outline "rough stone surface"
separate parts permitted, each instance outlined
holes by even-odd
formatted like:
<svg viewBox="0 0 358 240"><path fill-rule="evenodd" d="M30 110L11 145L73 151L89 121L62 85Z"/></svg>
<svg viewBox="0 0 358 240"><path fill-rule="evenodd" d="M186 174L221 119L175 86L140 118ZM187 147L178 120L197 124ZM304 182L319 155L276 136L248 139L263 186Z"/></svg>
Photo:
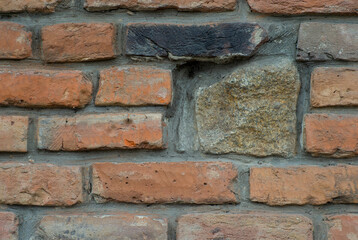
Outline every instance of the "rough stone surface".
<svg viewBox="0 0 358 240"><path fill-rule="evenodd" d="M100 215L91 214L73 215L51 216L45 216L41 221L37 231L29 240L57 239L76 240L100 240L98 239L115 240L121 239L125 240L130 239L163 240L167 240L167 232L168 224L166 219L163 219L157 216L136 215L125 213L120 213L116 214Z"/></svg>
<svg viewBox="0 0 358 240"><path fill-rule="evenodd" d="M206 152L215 154L230 153L247 154L257 156L262 156L275 155L286 156L293 155L295 151L296 139L296 106L300 85L299 76L296 68L293 63L286 60L277 60L277 63L271 65L251 64L247 67L240 68L230 75L224 80L209 87L199 90L196 105L196 116L199 138L202 149Z"/></svg>
<svg viewBox="0 0 358 240"><path fill-rule="evenodd" d="M316 69L312 72L311 79L311 106L316 107L341 106L358 106L358 68L340 67L321 67Z"/></svg>
<svg viewBox="0 0 358 240"><path fill-rule="evenodd" d="M17 70L8 68L10 69L0 69L0 89L8 89L5 91L0 91L0 105L26 107L63 107L76 108L83 107L91 101L92 87L92 82L86 79L86 78L81 71L63 71L41 70Z"/></svg>
<svg viewBox="0 0 358 240"><path fill-rule="evenodd" d="M233 11L236 7L236 0L153 0L149 1L131 0L85 0L85 8L90 11L98 11L114 9L121 8L125 8L133 10L146 10L169 9L176 9L180 11L199 11L208 12L229 11Z"/></svg>
<svg viewBox="0 0 358 240"><path fill-rule="evenodd" d="M101 106L119 105L130 106L153 105L167 105L170 103L172 96L172 75L170 70L153 67L141 66L126 66L124 67L115 67L103 70L100 73L100 79L99 90L96 99L96 105Z"/></svg>
<svg viewBox="0 0 358 240"><path fill-rule="evenodd" d="M75 151L99 149L161 149L166 147L164 140L163 131L162 114L156 113L140 114L128 113L110 114L82 115L74 117L40 117L38 123L38 148L53 151Z"/></svg>
<svg viewBox="0 0 358 240"><path fill-rule="evenodd" d="M266 167L262 168L251 168L250 175L250 197L251 201L265 203L269 205L302 205L306 204L319 205L329 203L358 203L358 166L353 166L339 165L341 166L327 167L306 166L281 168Z"/></svg>
<svg viewBox="0 0 358 240"><path fill-rule="evenodd" d="M297 48L297 60L306 61L316 61L335 60L358 61L358 24L336 24L313 22L309 22L305 23L302 23L300 27Z"/></svg>
<svg viewBox="0 0 358 240"><path fill-rule="evenodd" d="M32 50L31 46L32 42L32 33L27 31L24 26L16 23L8 22L0 22L0 59L24 59L32 56ZM2 3L0 1L0 9Z"/></svg>
<svg viewBox="0 0 358 240"><path fill-rule="evenodd" d="M225 61L239 57L249 57L253 55L260 45L267 41L267 32L257 24L243 23L226 23L195 25L161 24L149 23L135 23L127 25L126 34L125 54L133 56L154 57L168 57L172 59L194 59L202 61Z"/></svg>
<svg viewBox="0 0 358 240"><path fill-rule="evenodd" d="M49 164L33 164L13 163L10 162L6 163L0 163L0 204L19 205L50 206L70 206L82 202L83 198L82 193L82 176L80 167L70 166L57 166Z"/></svg>
<svg viewBox="0 0 358 240"><path fill-rule="evenodd" d="M264 212L253 212L248 214L198 214L186 215L179 218L177 232L177 240L189 240L216 239L255 240L264 239L287 240L313 240L313 225L311 220L300 215L269 214Z"/></svg>
<svg viewBox="0 0 358 240"><path fill-rule="evenodd" d="M43 57L46 62L79 62L110 59L115 57L115 47L116 33L114 25L109 23L63 23L44 27L42 30L42 39Z"/></svg>
<svg viewBox="0 0 358 240"><path fill-rule="evenodd" d="M336 215L334 216L328 216L326 220L326 224L327 224L329 228L328 235L328 240L354 240L358 239L358 215Z"/></svg>
<svg viewBox="0 0 358 240"><path fill-rule="evenodd" d="M137 203L184 203L207 204L213 204L232 203L236 202L236 197L232 190L232 183L237 176L237 171L231 163L215 162L182 162L180 163L144 163L140 164L130 163L122 163L118 164L110 163L97 163L93 165L93 184L92 193L99 202L111 200L122 202Z"/></svg>
<svg viewBox="0 0 358 240"><path fill-rule="evenodd" d="M0 212L0 239L3 240L18 240L18 220L15 215L15 214L8 212Z"/></svg>
<svg viewBox="0 0 358 240"><path fill-rule="evenodd" d="M305 126L304 130L305 144L306 151L310 153L314 156L324 155L338 158L345 157L350 157L358 155L358 116L354 115L319 114L307 114L305 117Z"/></svg>
<svg viewBox="0 0 358 240"><path fill-rule="evenodd" d="M27 145L28 125L29 121L28 117L22 116L0 116L0 152L27 152Z"/></svg>
<svg viewBox="0 0 358 240"><path fill-rule="evenodd" d="M57 5L61 0L1 0L0 3L0 13L4 13L27 12L54 12Z"/></svg>
<svg viewBox="0 0 358 240"><path fill-rule="evenodd" d="M311 0L307 1L287 0L248 0L249 5L253 11L262 13L271 14L298 15L296 14L358 14L358 0Z"/></svg>

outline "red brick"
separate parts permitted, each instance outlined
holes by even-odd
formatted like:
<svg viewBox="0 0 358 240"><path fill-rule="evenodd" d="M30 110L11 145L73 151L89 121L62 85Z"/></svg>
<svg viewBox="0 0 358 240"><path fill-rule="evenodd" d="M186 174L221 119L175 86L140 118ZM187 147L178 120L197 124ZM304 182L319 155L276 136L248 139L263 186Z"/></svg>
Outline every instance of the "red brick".
<svg viewBox="0 0 358 240"><path fill-rule="evenodd" d="M92 82L86 79L82 72L78 71L62 71L40 70L20 70L0 69L0 89L7 89L7 91L0 92L0 105L7 105L23 107L63 107L76 108L83 107L91 101L92 87Z"/></svg>
<svg viewBox="0 0 358 240"><path fill-rule="evenodd" d="M338 67L321 67L316 69L312 72L311 79L311 105L314 107L341 106L357 106L358 104L358 83L358 68Z"/></svg>
<svg viewBox="0 0 358 240"><path fill-rule="evenodd" d="M180 11L193 11L212 12L231 11L236 8L236 0L155 0L149 1L129 0L85 0L85 8L89 11L98 11L114 9L121 8L125 8L133 10L146 10L169 9L176 9Z"/></svg>
<svg viewBox="0 0 358 240"><path fill-rule="evenodd" d="M108 23L63 23L44 27L42 30L42 39L43 57L46 62L80 62L89 61L110 59L115 57L115 44L116 36L115 25Z"/></svg>
<svg viewBox="0 0 358 240"><path fill-rule="evenodd" d="M98 202L103 202L110 200L132 203L182 203L211 204L232 203L236 202L236 197L232 190L232 183L237 176L237 171L231 163L213 162L183 162L179 163L144 163L140 164L130 163L122 163L118 164L112 163L97 163L93 165L93 184L92 193Z"/></svg>
<svg viewBox="0 0 358 240"><path fill-rule="evenodd" d="M18 220L15 215L15 214L8 212L0 212L0 239L3 240L17 240L18 238Z"/></svg>
<svg viewBox="0 0 358 240"><path fill-rule="evenodd" d="M100 84L96 99L96 105L100 106L117 105L127 105L131 106L146 105L167 105L170 103L172 95L172 78L171 71L154 67L138 66L126 66L124 67L115 67L101 71L100 76Z"/></svg>
<svg viewBox="0 0 358 240"><path fill-rule="evenodd" d="M74 151L100 149L161 149L166 147L163 137L163 130L162 115L158 113L133 114L131 113L122 113L118 114L112 114L82 115L75 117L40 117L38 123L38 145L39 149L46 149L52 151Z"/></svg>
<svg viewBox="0 0 358 240"><path fill-rule="evenodd" d="M20 116L0 116L0 152L27 152L27 146L28 124L29 120L28 117Z"/></svg>
<svg viewBox="0 0 358 240"><path fill-rule="evenodd" d="M352 115L319 114L309 114L305 116L305 127L304 131L305 139L305 145L306 151L310 153L314 156L325 155L339 158L342 157L350 157L358 154L358 116Z"/></svg>
<svg viewBox="0 0 358 240"><path fill-rule="evenodd" d="M308 14L357 14L358 2L355 0L311 0L307 1L287 0L248 0L248 3L253 11L262 13L271 14L283 14L287 15Z"/></svg>
<svg viewBox="0 0 358 240"><path fill-rule="evenodd" d="M61 0L1 0L0 3L0 13L4 13L27 12L54 12L57 5Z"/></svg>
<svg viewBox="0 0 358 240"><path fill-rule="evenodd" d="M353 240L358 239L358 215L337 215L333 216L328 216L326 220L326 222L329 228L328 235L328 240Z"/></svg>
<svg viewBox="0 0 358 240"><path fill-rule="evenodd" d="M116 214L109 214L103 215L87 214L69 215L71 214L51 216L45 216L40 223L38 229L34 235L35 239L74 239L78 240L99 239L130 239L163 240L167 240L168 225L167 220L155 215L154 216L127 214L129 213L120 213Z"/></svg>
<svg viewBox="0 0 358 240"><path fill-rule="evenodd" d="M303 166L298 167L278 168L269 167L259 168L252 168L250 172L250 199L255 202L267 203L269 205L288 205L292 204L301 205L307 204L318 205L329 203L358 203L358 166L351 166L339 165L341 166L329 167Z"/></svg>
<svg viewBox="0 0 358 240"><path fill-rule="evenodd" d="M13 163L7 162L9 163L0 163L0 204L17 205L51 206L70 206L82 202L83 198L82 194L82 176L80 167L72 166L57 166L49 164L35 164Z"/></svg>
<svg viewBox="0 0 358 240"><path fill-rule="evenodd" d="M0 22L0 59L24 59L32 56L32 51L31 47L32 41L32 33L26 30L24 26L22 25L10 22Z"/></svg>
<svg viewBox="0 0 358 240"><path fill-rule="evenodd" d="M178 223L177 236L177 240L182 240L223 239L247 240L262 239L285 240L313 240L313 225L311 220L300 215L274 214L262 212L251 212L253 213L241 214L193 214L180 217Z"/></svg>

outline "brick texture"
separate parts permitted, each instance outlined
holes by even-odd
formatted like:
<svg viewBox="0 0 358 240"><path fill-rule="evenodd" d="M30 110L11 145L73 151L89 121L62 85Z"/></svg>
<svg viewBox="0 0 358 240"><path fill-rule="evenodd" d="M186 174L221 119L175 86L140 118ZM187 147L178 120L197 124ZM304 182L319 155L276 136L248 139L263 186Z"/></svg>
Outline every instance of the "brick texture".
<svg viewBox="0 0 358 240"><path fill-rule="evenodd" d="M262 212L252 212L247 214L196 214L186 215L179 218L177 232L177 240L182 240L221 239L233 239L237 240L260 239L291 240L313 240L313 225L311 220L300 215L273 214Z"/></svg>
<svg viewBox="0 0 358 240"><path fill-rule="evenodd" d="M328 240L351 240L358 239L358 215L353 215L347 214L349 215L338 215L328 216L326 220L326 224L327 224L329 228L328 235Z"/></svg>
<svg viewBox="0 0 358 240"><path fill-rule="evenodd" d="M28 117L20 116L0 116L0 152L27 152L28 125L29 121Z"/></svg>
<svg viewBox="0 0 358 240"><path fill-rule="evenodd" d="M19 224L18 220L15 215L15 214L8 212L0 212L0 239L3 240L17 240L18 238L18 224Z"/></svg>
<svg viewBox="0 0 358 240"><path fill-rule="evenodd" d="M110 59L115 57L115 48L116 32L113 24L105 23L65 23L63 24L58 24L44 27L42 30L42 39L43 57L46 62L80 62L89 61Z"/></svg>
<svg viewBox="0 0 358 240"><path fill-rule="evenodd" d="M28 12L46 12L46 13L55 11L55 8L61 0L1 0L0 3L0 13L5 13Z"/></svg>
<svg viewBox="0 0 358 240"><path fill-rule="evenodd" d="M152 1L126 0L86 0L85 4L85 8L90 11L98 11L114 9L119 8L125 8L133 10L146 10L169 9L176 9L180 11L197 11L210 12L227 11L234 10L236 6L236 0L172 0L156 0Z"/></svg>
<svg viewBox="0 0 358 240"><path fill-rule="evenodd" d="M164 140L163 130L162 115L158 113L139 114L123 113L118 114L100 114L82 115L74 117L40 117L38 123L38 148L53 151L74 151L100 149L161 149L166 147Z"/></svg>
<svg viewBox="0 0 358 240"><path fill-rule="evenodd" d="M325 155L339 158L344 157L350 157L358 154L358 117L354 115L319 114L309 114L305 116L305 127L304 131L305 139L305 145L306 151L310 153L314 156Z"/></svg>
<svg viewBox="0 0 358 240"><path fill-rule="evenodd" d="M32 237L35 239L70 239L83 240L106 239L110 240L119 239L136 239L159 240L167 240L167 231L168 225L167 220L156 216L137 215L125 213L111 214L101 215L90 214L74 215L46 216L42 219L34 236Z"/></svg>
<svg viewBox="0 0 358 240"><path fill-rule="evenodd" d="M88 80L81 71L64 71L42 70L20 70L0 69L0 89L7 89L7 91L0 91L0 105L26 107L61 107L76 108L83 107L91 101L92 87L92 83Z"/></svg>
<svg viewBox="0 0 358 240"><path fill-rule="evenodd" d="M171 71L169 70L154 67L138 66L127 66L123 67L115 67L108 69L102 70L100 74L100 84L96 99L96 105L101 106L119 105L128 106L155 105L167 105L170 103L172 96L172 78Z"/></svg>
<svg viewBox="0 0 358 240"><path fill-rule="evenodd" d="M32 33L26 30L24 26L22 25L10 22L0 22L0 59L24 59L32 56L32 51L31 47L32 41ZM0 9L2 4L0 3Z"/></svg>
<svg viewBox="0 0 358 240"><path fill-rule="evenodd" d="M358 203L358 174L358 167L341 165L334 167L324 167L306 166L282 168L267 167L261 168L251 168L250 173L250 199L255 202L265 203L269 205L302 205L306 204L319 205L329 203Z"/></svg>
<svg viewBox="0 0 358 240"><path fill-rule="evenodd" d="M49 164L33 164L13 163L9 162L7 163L0 163L0 204L19 205L50 206L70 206L83 201L82 184L82 176L80 167L70 166L57 166Z"/></svg>
<svg viewBox="0 0 358 240"><path fill-rule="evenodd" d="M97 163L93 165L93 186L92 193L96 198L98 202L113 200L121 202L138 203L183 203L210 204L231 203L236 202L236 198L232 188L232 183L237 176L237 172L231 163L209 162L196 163L194 162L183 162L179 163L141 163L143 164L127 163L118 164L110 163Z"/></svg>

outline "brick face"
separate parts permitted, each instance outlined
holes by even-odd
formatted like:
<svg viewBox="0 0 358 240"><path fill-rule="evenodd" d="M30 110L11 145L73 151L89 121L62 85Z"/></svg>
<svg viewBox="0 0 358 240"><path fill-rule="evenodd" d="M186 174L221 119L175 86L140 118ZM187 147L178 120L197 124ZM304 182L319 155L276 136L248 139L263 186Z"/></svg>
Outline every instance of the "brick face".
<svg viewBox="0 0 358 240"><path fill-rule="evenodd" d="M18 224L19 224L18 220L15 215L15 214L8 212L0 212L0 239L3 240L17 240L18 238Z"/></svg>
<svg viewBox="0 0 358 240"><path fill-rule="evenodd" d="M0 152L27 152L28 127L29 121L28 117L22 116L0 116Z"/></svg>
<svg viewBox="0 0 358 240"><path fill-rule="evenodd" d="M0 59L24 59L32 56L32 51L31 47L32 41L32 33L26 30L24 26L22 25L10 22L0 22ZM3 3L0 3L0 7L1 5Z"/></svg>
<svg viewBox="0 0 358 240"><path fill-rule="evenodd" d="M6 163L0 163L0 185L2 186L0 189L0 204L17 205L52 206L70 206L83 201L82 182L82 176L80 167L70 166L57 166L49 164L33 164L13 163L10 162Z"/></svg>
<svg viewBox="0 0 358 240"><path fill-rule="evenodd" d="M100 84L96 99L96 105L101 106L119 105L126 106L157 105L167 105L170 103L172 96L172 78L171 71L154 67L138 66L126 66L124 67L115 67L108 69L102 70L100 74Z"/></svg>
<svg viewBox="0 0 358 240"><path fill-rule="evenodd" d="M0 3L0 13L4 13L27 12L54 12L57 5L61 0L2 0Z"/></svg>
<svg viewBox="0 0 358 240"><path fill-rule="evenodd" d="M237 201L233 190L232 182L237 176L237 171L231 163L209 162L198 163L192 162L183 162L181 163L145 163L141 164L129 163L118 164L110 163L97 163L92 166L93 170L93 194L99 202L110 200L133 203L183 203L210 204L233 203Z"/></svg>
<svg viewBox="0 0 358 240"><path fill-rule="evenodd" d="M115 214L111 213L111 214L100 215L92 214L70 215L56 216L46 216L42 219L34 236L32 237L35 239L74 239L78 240L99 239L137 239L160 240L167 240L167 231L168 225L167 220L156 216L137 215L125 213L119 213Z"/></svg>
<svg viewBox="0 0 358 240"><path fill-rule="evenodd" d="M235 239L239 240L256 239L295 240L313 240L313 225L311 220L300 215L296 215L274 214L262 212L251 212L246 214L192 214L183 216L179 218L177 232L177 239L180 240L223 239Z"/></svg>
<svg viewBox="0 0 358 240"><path fill-rule="evenodd" d="M349 214L347 215L338 215L328 216L325 222L328 226L329 230L328 231L328 240L345 240L358 239L358 215Z"/></svg>
<svg viewBox="0 0 358 240"><path fill-rule="evenodd" d="M0 92L0 105L26 107L61 107L76 108L83 107L90 102L92 91L92 83L88 80L81 71L64 71L42 70L20 70L0 69L0 88L9 90Z"/></svg>
<svg viewBox="0 0 358 240"><path fill-rule="evenodd" d="M162 115L156 113L140 114L123 113L119 114L112 114L82 115L75 117L40 117L38 123L38 148L53 151L75 151L101 149L160 149L165 148L163 130Z"/></svg>
<svg viewBox="0 0 358 240"><path fill-rule="evenodd" d="M251 168L250 173L250 197L251 201L265 203L269 205L302 205L306 204L319 205L329 203L358 203L358 193L357 189L358 183L358 167L341 165L334 167L324 167L306 166L282 168L267 167L261 168Z"/></svg>
<svg viewBox="0 0 358 240"><path fill-rule="evenodd" d="M44 27L42 30L42 45L43 57L46 62L82 62L115 58L115 46L116 32L114 24L104 23L65 23L63 24L58 24Z"/></svg>

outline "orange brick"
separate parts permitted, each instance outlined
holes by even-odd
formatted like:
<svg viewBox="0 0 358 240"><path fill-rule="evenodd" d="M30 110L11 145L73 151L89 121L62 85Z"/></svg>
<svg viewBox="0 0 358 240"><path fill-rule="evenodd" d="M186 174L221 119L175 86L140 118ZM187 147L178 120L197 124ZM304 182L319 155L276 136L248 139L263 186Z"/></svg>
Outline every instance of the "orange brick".
<svg viewBox="0 0 358 240"><path fill-rule="evenodd" d="M28 117L20 116L0 116L0 152L27 152L27 144L28 124L29 120Z"/></svg>
<svg viewBox="0 0 358 240"><path fill-rule="evenodd" d="M326 155L339 158L342 157L350 157L358 154L358 117L353 115L318 114L309 114L305 116L305 127L304 131L305 139L305 145L306 151L312 154L313 156Z"/></svg>
<svg viewBox="0 0 358 240"><path fill-rule="evenodd" d="M18 238L18 220L15 215L15 214L8 212L0 212L0 239L3 240L17 240Z"/></svg>
<svg viewBox="0 0 358 240"><path fill-rule="evenodd" d="M12 163L0 163L0 192L0 204L19 205L52 206L70 206L82 202L83 198L82 194L82 176L80 167L70 166L57 166L49 164L32 164Z"/></svg>
<svg viewBox="0 0 358 240"><path fill-rule="evenodd" d="M61 0L1 0L0 3L0 13L4 13L27 12L54 12L57 5Z"/></svg>
<svg viewBox="0 0 358 240"><path fill-rule="evenodd" d="M150 105L167 105L170 103L172 95L172 79L171 72L172 71L153 67L137 66L127 66L123 67L115 67L101 71L100 76L100 84L96 99L96 105L100 106L117 105L127 105L131 106Z"/></svg>
<svg viewBox="0 0 358 240"><path fill-rule="evenodd" d="M166 147L163 137L163 130L162 115L158 113L135 114L127 113L115 114L82 115L75 117L40 117L38 123L38 148L53 151L74 151L100 149L161 149Z"/></svg>
<svg viewBox="0 0 358 240"><path fill-rule="evenodd" d="M32 33L27 31L23 25L18 24L10 22L0 22L0 59L24 59L32 56L32 51L31 47L32 41Z"/></svg>
<svg viewBox="0 0 358 240"><path fill-rule="evenodd" d="M250 199L255 202L265 203L269 205L293 205L291 204L302 205L306 204L319 205L329 203L358 203L358 166L348 166L342 165L334 167L326 167L306 166L282 168L265 167L261 168L251 168L250 175Z"/></svg>
<svg viewBox="0 0 358 240"><path fill-rule="evenodd" d="M329 230L328 231L328 240L351 240L358 239L358 215L355 215L350 214L346 215L342 215L328 216L325 222L328 226Z"/></svg>
<svg viewBox="0 0 358 240"><path fill-rule="evenodd" d="M43 57L46 62L78 62L100 60L110 59L115 57L115 48L116 32L113 24L105 23L63 23L44 27L42 30L42 39Z"/></svg>
<svg viewBox="0 0 358 240"><path fill-rule="evenodd" d="M9 105L23 107L63 107L76 108L83 107L91 101L92 87L92 82L86 79L82 72L78 71L62 71L40 70L18 70L0 69L0 89L7 89L7 91L0 91L0 105Z"/></svg>
<svg viewBox="0 0 358 240"><path fill-rule="evenodd" d="M232 189L232 183L237 176L237 171L231 163L215 162L182 162L180 163L144 163L140 164L130 163L122 163L118 164L110 163L97 163L93 165L93 184L92 193L98 202L110 200L133 203L183 203L210 204L233 203L237 201Z"/></svg>

